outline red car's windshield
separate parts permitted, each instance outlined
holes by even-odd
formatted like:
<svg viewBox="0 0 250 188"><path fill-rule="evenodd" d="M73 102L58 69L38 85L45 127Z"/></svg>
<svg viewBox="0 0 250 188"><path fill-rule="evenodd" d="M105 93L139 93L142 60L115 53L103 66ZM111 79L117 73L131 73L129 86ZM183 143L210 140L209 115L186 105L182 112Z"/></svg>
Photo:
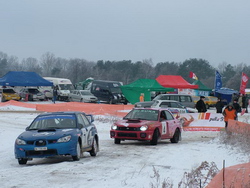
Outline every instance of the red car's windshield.
<svg viewBox="0 0 250 188"><path fill-rule="evenodd" d="M124 119L137 119L146 120L157 121L158 119L158 115L159 111L158 110L144 109L135 109L133 110L124 117Z"/></svg>

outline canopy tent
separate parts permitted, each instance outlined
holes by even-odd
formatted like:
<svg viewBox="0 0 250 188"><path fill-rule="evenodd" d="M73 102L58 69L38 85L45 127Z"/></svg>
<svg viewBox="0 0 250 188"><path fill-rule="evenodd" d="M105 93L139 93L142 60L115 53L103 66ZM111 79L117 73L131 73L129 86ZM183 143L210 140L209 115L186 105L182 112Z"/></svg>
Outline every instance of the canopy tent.
<svg viewBox="0 0 250 188"><path fill-rule="evenodd" d="M211 89L206 86L199 80L195 80L192 84L193 85L198 85L198 86L197 90L210 91L212 91L212 89Z"/></svg>
<svg viewBox="0 0 250 188"><path fill-rule="evenodd" d="M238 92L238 91L228 88L220 88L219 90L215 91L215 96L221 98L223 102L227 103L227 104L231 102L232 98L233 93L234 94L237 94Z"/></svg>
<svg viewBox="0 0 250 188"><path fill-rule="evenodd" d="M193 85L198 85L198 89L196 89L194 90L195 94L195 95L200 96L209 96L212 90L213 89L211 89L206 86L199 80L195 80L192 84Z"/></svg>
<svg viewBox="0 0 250 188"><path fill-rule="evenodd" d="M139 98L142 92L143 94L144 92L144 100L146 101L150 101L151 99L151 91L154 91L171 92L175 90L172 88L166 88L161 86L156 80L152 79L139 79L135 81L128 85L121 86L122 91L128 101L132 104L139 102Z"/></svg>
<svg viewBox="0 0 250 188"><path fill-rule="evenodd" d="M156 78L156 79L161 86L170 88L183 89L198 89L198 85L193 85L187 82L182 76L176 75L161 75Z"/></svg>
<svg viewBox="0 0 250 188"><path fill-rule="evenodd" d="M0 85L3 86L53 86L53 83L49 81L46 80L37 74L38 73L33 72L15 71L10 71L2 77L0 79Z"/></svg>

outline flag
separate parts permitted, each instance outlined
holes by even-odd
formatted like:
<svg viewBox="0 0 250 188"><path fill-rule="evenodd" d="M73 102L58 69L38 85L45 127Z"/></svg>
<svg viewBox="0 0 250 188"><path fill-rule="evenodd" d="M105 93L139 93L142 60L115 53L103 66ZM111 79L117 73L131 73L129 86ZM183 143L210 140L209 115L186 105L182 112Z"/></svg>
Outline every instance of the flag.
<svg viewBox="0 0 250 188"><path fill-rule="evenodd" d="M222 88L222 82L220 73L217 71L216 70L215 77L215 86L214 87L215 91L220 90L218 89Z"/></svg>
<svg viewBox="0 0 250 188"><path fill-rule="evenodd" d="M193 79L198 80L198 77L192 72L190 72L189 75L189 77Z"/></svg>
<svg viewBox="0 0 250 188"><path fill-rule="evenodd" d="M241 83L240 88L240 92L241 94L245 94L245 90L247 83L249 79L249 78L246 74L242 72Z"/></svg>

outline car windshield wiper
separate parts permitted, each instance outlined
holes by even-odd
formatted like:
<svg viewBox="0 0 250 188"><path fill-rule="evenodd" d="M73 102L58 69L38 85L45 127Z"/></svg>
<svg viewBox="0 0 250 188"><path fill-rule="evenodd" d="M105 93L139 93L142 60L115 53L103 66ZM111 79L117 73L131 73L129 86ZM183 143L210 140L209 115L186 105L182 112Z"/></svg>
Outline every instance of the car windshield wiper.
<svg viewBox="0 0 250 188"><path fill-rule="evenodd" d="M42 129L38 129L38 132L49 131L56 131L57 128L52 127L50 128Z"/></svg>

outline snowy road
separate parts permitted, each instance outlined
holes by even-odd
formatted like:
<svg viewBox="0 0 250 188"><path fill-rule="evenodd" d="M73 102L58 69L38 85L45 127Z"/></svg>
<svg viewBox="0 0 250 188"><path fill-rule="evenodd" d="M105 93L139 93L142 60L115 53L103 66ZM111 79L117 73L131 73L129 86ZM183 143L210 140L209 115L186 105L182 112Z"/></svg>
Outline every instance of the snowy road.
<svg viewBox="0 0 250 188"><path fill-rule="evenodd" d="M104 188L133 187L150 187L151 183L155 184L156 180L153 169L159 171L161 182L168 177L171 180L176 188L183 176L184 172L190 172L192 168L199 166L204 161L215 162L220 170L224 159L226 162L226 166L230 166L248 161L248 157L240 154L218 143L218 139L212 139L220 134L217 132L183 132L182 137L182 141L177 144L173 144L168 141L162 141L156 146L151 146L148 142L129 141L123 142L119 145L115 145L113 141L109 136L111 121L99 121L97 116L95 123L97 127L100 139L100 151L96 157L91 157L88 153L84 153L84 157L79 161L72 162L71 157L61 157L45 159L36 159L32 161L28 161L27 165L20 166L14 156L14 142L16 138L29 124L37 114L35 113L0 113L0 152L1 164L0 175L1 187L8 188L34 188L52 187L59 188L100 187Z"/></svg>

